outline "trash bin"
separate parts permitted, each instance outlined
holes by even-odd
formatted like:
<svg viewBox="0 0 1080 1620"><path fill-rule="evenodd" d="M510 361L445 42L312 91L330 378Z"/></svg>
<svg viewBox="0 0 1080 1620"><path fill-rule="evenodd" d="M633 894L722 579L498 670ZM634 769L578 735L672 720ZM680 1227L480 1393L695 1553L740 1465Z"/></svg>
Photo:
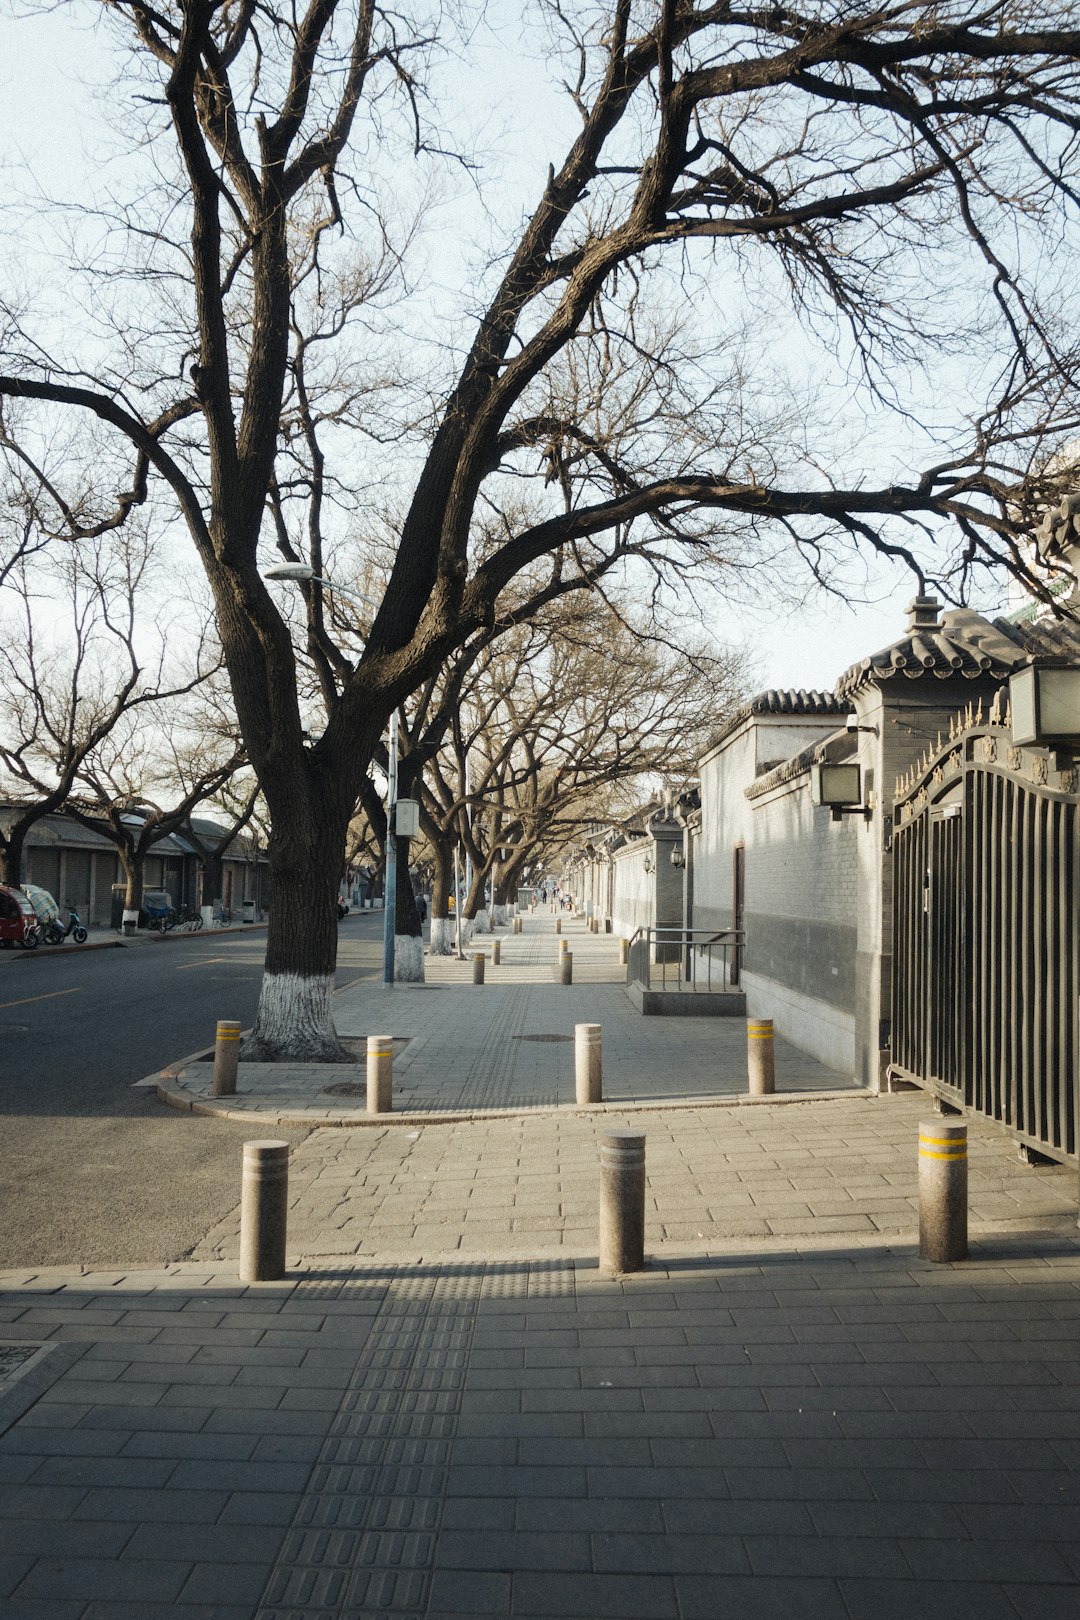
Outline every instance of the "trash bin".
<svg viewBox="0 0 1080 1620"><path fill-rule="evenodd" d="M255 922L255 905L254 900L244 900L242 903L242 921L246 924L250 924Z"/></svg>

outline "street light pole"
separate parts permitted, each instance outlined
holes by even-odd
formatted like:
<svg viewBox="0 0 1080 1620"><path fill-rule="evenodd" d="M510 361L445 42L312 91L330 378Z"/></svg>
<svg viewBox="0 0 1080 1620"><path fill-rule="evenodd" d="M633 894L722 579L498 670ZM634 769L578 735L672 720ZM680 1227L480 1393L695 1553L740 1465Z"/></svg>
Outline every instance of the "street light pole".
<svg viewBox="0 0 1080 1620"><path fill-rule="evenodd" d="M395 829L398 771L398 711L396 706L391 715L388 748L388 776L386 838L386 861L384 887L384 947L383 980L385 987L393 986L395 979L396 885L397 842Z"/></svg>

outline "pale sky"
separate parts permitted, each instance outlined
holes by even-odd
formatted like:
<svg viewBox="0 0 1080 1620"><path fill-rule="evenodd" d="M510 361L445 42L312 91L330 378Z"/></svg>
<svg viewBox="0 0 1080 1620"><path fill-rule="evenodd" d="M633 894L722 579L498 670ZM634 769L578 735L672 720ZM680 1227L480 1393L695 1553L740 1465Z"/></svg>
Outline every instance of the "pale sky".
<svg viewBox="0 0 1080 1620"><path fill-rule="evenodd" d="M42 190L69 197L96 181L96 159L108 145L107 104L100 88L119 64L102 46L91 23L100 8L84 0L60 11L24 10L21 15L8 13L0 24L0 195L29 194L28 166ZM765 579L757 608L741 610L732 631L753 646L762 686L828 688L851 663L897 638L904 631L904 608L916 589L914 579L899 569L870 578L865 589L870 600L854 609L815 590L798 609L778 611ZM543 150L544 125L551 122L551 105L542 103L514 118L518 128L536 136L536 149L507 154L503 172L528 195L534 173L542 179L547 154ZM500 64L498 43L484 42L481 61L490 63L504 92L509 81L516 115L521 113L524 80L515 73L511 36ZM463 83L463 95L477 99L484 78L475 65ZM497 108L490 119L493 140L501 127Z"/></svg>

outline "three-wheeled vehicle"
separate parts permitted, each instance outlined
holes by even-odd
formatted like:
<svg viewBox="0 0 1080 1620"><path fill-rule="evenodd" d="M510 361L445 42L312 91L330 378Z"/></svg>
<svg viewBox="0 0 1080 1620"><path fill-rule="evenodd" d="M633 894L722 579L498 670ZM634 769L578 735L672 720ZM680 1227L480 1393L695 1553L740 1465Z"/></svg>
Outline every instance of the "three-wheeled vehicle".
<svg viewBox="0 0 1080 1620"><path fill-rule="evenodd" d="M39 942L39 922L31 902L21 890L0 885L0 947L5 948L16 946L27 949L35 949Z"/></svg>
<svg viewBox="0 0 1080 1620"><path fill-rule="evenodd" d="M36 884L24 883L20 886L31 904L39 923L39 935L42 942L47 943L55 942L50 937L51 931L58 927L59 907L50 892ZM62 938L62 926L57 929Z"/></svg>

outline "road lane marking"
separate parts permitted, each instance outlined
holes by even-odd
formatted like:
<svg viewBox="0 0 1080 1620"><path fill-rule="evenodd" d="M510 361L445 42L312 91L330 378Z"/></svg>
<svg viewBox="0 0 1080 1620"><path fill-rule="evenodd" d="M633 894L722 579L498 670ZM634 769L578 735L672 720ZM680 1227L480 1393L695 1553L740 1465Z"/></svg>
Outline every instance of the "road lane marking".
<svg viewBox="0 0 1080 1620"><path fill-rule="evenodd" d="M81 992L82 987L74 987L69 989L45 993L32 997L8 1002L0 1005L0 1010L28 1004L42 1000Z"/></svg>
<svg viewBox="0 0 1080 1620"><path fill-rule="evenodd" d="M179 965L176 970L179 971L184 971L209 965L218 964L227 962L230 959L226 957L219 957L202 960L197 962L187 964Z"/></svg>

